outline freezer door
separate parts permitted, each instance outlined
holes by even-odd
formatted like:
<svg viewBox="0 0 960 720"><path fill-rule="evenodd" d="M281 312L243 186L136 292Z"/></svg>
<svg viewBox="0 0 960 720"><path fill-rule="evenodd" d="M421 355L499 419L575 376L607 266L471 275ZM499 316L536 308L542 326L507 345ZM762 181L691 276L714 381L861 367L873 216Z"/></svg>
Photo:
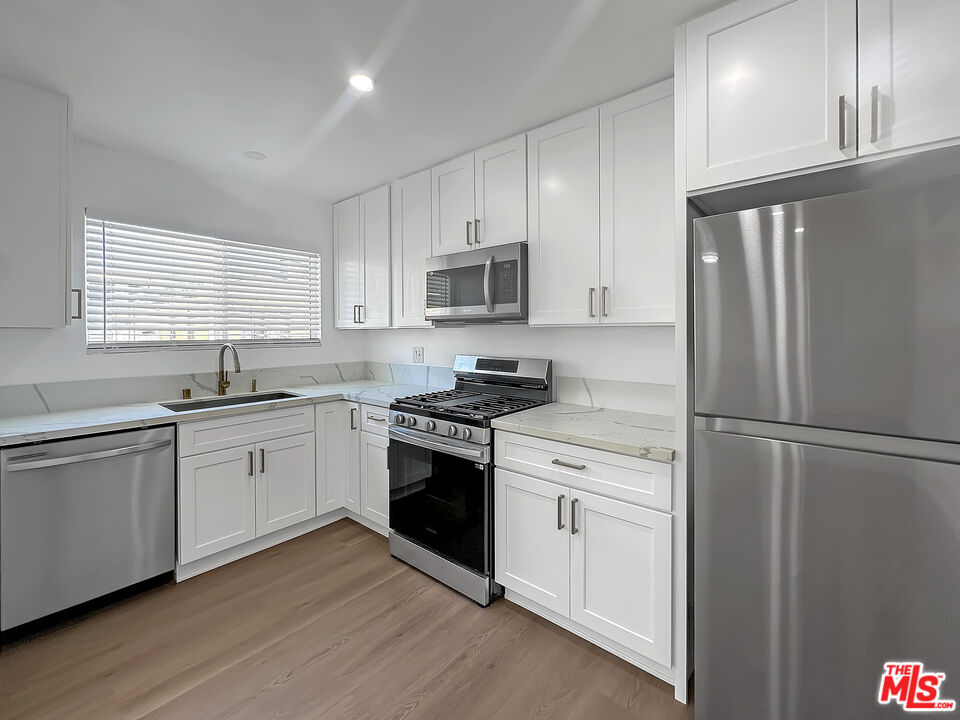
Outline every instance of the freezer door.
<svg viewBox="0 0 960 720"><path fill-rule="evenodd" d="M960 177L935 182L867 191L695 220L695 318L696 410L697 414L766 420L914 437L960 441L960 241Z"/></svg>
<svg viewBox="0 0 960 720"><path fill-rule="evenodd" d="M795 719L904 717L901 706L876 703L884 661L921 660L927 669L946 672L941 698L960 699L960 650L956 628L960 590L960 465L725 434L699 429L695 431L695 651L697 716L706 718Z"/></svg>

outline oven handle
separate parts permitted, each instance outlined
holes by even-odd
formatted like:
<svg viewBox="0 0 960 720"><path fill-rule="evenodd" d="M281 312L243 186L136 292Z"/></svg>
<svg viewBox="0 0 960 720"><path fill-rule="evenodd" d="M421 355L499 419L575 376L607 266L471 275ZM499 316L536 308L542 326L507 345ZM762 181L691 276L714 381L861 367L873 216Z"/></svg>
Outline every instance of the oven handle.
<svg viewBox="0 0 960 720"><path fill-rule="evenodd" d="M419 432L391 427L388 434L390 439L427 449L486 464L489 460L489 446L466 446L446 441L435 440L430 436Z"/></svg>
<svg viewBox="0 0 960 720"><path fill-rule="evenodd" d="M485 262L484 266L483 293L487 312L492 314L494 312L493 295L491 284L492 274L492 266L494 259L493 255L490 255Z"/></svg>

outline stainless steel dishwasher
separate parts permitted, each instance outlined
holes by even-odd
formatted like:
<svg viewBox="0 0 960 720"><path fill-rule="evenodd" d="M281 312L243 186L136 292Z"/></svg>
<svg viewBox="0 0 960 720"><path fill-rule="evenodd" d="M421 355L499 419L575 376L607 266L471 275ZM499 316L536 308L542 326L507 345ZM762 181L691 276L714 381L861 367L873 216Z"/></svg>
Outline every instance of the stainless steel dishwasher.
<svg viewBox="0 0 960 720"><path fill-rule="evenodd" d="M175 564L175 428L162 427L37 444L0 451L0 630L5 630L171 571Z"/></svg>

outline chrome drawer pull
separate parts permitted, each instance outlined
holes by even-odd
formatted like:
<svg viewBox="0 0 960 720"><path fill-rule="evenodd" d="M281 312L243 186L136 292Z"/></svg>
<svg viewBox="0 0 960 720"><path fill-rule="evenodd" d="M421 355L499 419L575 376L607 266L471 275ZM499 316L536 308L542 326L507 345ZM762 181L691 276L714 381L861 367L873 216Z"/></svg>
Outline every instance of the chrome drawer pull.
<svg viewBox="0 0 960 720"><path fill-rule="evenodd" d="M552 464L567 468L576 470L580 471L585 470L586 466L585 464L578 464L570 463L563 461L559 459L553 459Z"/></svg>

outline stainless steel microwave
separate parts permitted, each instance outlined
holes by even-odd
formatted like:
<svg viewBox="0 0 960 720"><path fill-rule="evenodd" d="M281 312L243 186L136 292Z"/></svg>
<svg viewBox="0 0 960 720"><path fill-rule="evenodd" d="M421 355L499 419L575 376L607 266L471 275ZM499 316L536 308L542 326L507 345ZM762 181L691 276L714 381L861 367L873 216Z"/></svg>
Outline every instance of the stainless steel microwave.
<svg viewBox="0 0 960 720"><path fill-rule="evenodd" d="M511 244L472 250L430 258L426 262L426 289L425 318L439 323L526 322L528 312L527 243L521 242Z"/></svg>

